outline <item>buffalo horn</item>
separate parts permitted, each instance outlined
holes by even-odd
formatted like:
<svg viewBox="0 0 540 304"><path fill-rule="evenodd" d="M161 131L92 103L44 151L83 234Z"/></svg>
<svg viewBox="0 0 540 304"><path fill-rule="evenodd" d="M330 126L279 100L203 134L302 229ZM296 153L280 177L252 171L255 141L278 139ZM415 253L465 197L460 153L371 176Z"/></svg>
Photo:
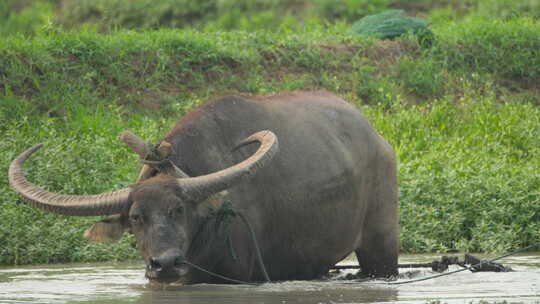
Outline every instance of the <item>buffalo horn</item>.
<svg viewBox="0 0 540 304"><path fill-rule="evenodd" d="M167 158L172 151L172 146L169 142L165 141L162 141L158 147L157 152L162 159L163 159ZM185 178L189 177L188 175L179 168L172 162L171 161L169 165L172 167L168 170L167 174L172 175L170 176L181 178Z"/></svg>
<svg viewBox="0 0 540 304"><path fill-rule="evenodd" d="M131 132L129 131L125 131L120 135L119 139L121 140L127 145L135 152L138 154L141 159L145 159L147 155L151 153L150 148L147 143L137 136Z"/></svg>
<svg viewBox="0 0 540 304"><path fill-rule="evenodd" d="M65 215L78 216L90 216L107 215L125 212L128 207L128 197L131 190L128 187L115 192L93 195L65 195L52 193L37 187L29 182L24 175L22 167L24 163L32 154L43 146L41 143L20 154L11 164L9 168L9 179L11 187L27 202L33 206L40 208L48 212Z"/></svg>
<svg viewBox="0 0 540 304"><path fill-rule="evenodd" d="M260 146L256 152L248 158L237 164L217 172L206 175L196 177L180 178L177 180L180 187L185 191L187 195L200 198L209 196L213 194L226 189L237 183L240 180L254 175L258 170L266 165L278 151L278 140L274 133L270 131L260 131L243 140L235 149L254 142L260 142Z"/></svg>
<svg viewBox="0 0 540 304"><path fill-rule="evenodd" d="M119 138L122 141L136 153L139 155L140 159L145 159L147 155L151 153L150 149L147 143L136 135L129 131L124 131ZM140 172L136 182L137 183L144 180L149 178L155 173L155 169L148 165L144 164Z"/></svg>
<svg viewBox="0 0 540 304"><path fill-rule="evenodd" d="M152 152L148 144L143 140L131 132L129 131L124 131L119 138L131 148L135 152L138 154L141 160L147 160L147 158ZM155 174L157 170L148 164L144 164L142 168L136 181L136 183L140 182L147 179L151 177ZM172 151L172 145L166 141L162 141L156 150L157 153L160 158L163 159L167 158ZM171 162L172 172L166 172L173 176L181 178L190 177L185 173Z"/></svg>

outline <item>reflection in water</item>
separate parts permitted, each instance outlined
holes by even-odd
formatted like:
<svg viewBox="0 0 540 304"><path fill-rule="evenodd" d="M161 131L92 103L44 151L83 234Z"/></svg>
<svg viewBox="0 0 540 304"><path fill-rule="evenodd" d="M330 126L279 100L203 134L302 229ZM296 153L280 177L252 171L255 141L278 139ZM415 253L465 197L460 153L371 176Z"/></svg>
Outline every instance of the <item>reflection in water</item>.
<svg viewBox="0 0 540 304"><path fill-rule="evenodd" d="M150 288L144 277L144 267L141 263L121 264L48 265L38 267L0 268L0 303L152 303L338 303L388 303L392 302L423 303L432 300L438 300L444 303L461 303L478 302L482 300L536 303L540 302L540 254L528 254L506 259L503 263L508 264L517 271L506 273L462 273L427 281L407 285L389 286L380 281L365 283L359 283L348 281L293 281L252 286L238 285L197 285L180 287ZM422 255L424 256L405 256L399 260L403 263L429 261L437 257ZM422 277L433 273L429 270L415 271L403 269L402 273L409 273L416 277ZM347 260L343 263L353 263L353 260ZM402 279L407 280L406 274Z"/></svg>
<svg viewBox="0 0 540 304"><path fill-rule="evenodd" d="M386 286L374 287L365 286L363 287L357 286L353 288L341 285L336 285L326 282L305 282L296 281L292 282L265 284L257 287L249 286L213 286L205 285L188 287L183 290L173 291L147 292L142 294L137 303L221 303L225 304L242 303L364 303L369 303L392 302L397 300L397 290Z"/></svg>

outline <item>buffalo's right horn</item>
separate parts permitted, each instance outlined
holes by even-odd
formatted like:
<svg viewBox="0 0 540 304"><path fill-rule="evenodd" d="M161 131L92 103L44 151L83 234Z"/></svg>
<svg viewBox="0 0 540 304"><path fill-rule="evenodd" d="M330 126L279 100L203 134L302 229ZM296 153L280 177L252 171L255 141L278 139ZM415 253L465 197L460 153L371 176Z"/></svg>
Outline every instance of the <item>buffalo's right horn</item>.
<svg viewBox="0 0 540 304"><path fill-rule="evenodd" d="M94 216L115 214L125 212L129 206L128 196L131 190L130 188L125 188L118 191L96 195L65 195L52 193L37 187L30 183L24 175L22 168L23 164L30 156L33 153L42 147L41 143L24 152L14 160L12 162L9 168L9 179L11 187L27 202L32 205L52 213L76 216Z"/></svg>
<svg viewBox="0 0 540 304"><path fill-rule="evenodd" d="M270 131L260 131L244 139L236 148L255 142L259 142L260 146L256 152L248 158L241 162L228 168L216 172L201 176L194 177L180 178L177 181L178 185L189 195L201 197L207 197L215 193L225 190L237 183L243 178L252 176L269 162L278 151L278 140L274 133Z"/></svg>
<svg viewBox="0 0 540 304"><path fill-rule="evenodd" d="M168 157L172 151L172 146L169 142L165 141L162 141L156 150L159 155L162 159L164 159ZM178 178L185 178L189 177L188 175L179 168L172 162L169 162L169 168L167 168L167 174Z"/></svg>

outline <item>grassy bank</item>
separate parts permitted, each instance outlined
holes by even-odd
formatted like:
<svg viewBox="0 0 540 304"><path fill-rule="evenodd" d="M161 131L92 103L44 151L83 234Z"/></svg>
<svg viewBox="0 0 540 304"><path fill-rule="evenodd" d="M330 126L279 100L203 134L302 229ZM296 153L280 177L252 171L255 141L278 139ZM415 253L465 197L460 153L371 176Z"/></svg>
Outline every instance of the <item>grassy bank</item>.
<svg viewBox="0 0 540 304"><path fill-rule="evenodd" d="M121 31L105 34L89 29L69 33L50 27L31 40L16 36L0 41L0 131L4 135L0 145L0 171L6 172L10 161L26 148L40 142L46 145L26 166L29 179L49 190L69 194L98 193L123 187L134 181L139 165L135 156L116 139L122 131L128 129L150 141L159 140L180 116L208 98L235 92L262 94L293 90L326 89L340 95L360 108L395 148L399 158L402 252L446 252L452 250L499 252L522 247L540 240L540 118L538 82L540 78L540 24L535 19L523 18L492 21L476 18L434 25L436 40L430 49L422 48L413 37L392 41L366 40L345 35L347 24L296 31L257 32L199 32L187 30L164 30L143 32ZM97 219L65 217L47 214L20 203L5 179L0 179L0 264L14 264L125 259L137 257L131 237L125 237L118 245L90 244L83 240L82 231Z"/></svg>
<svg viewBox="0 0 540 304"><path fill-rule="evenodd" d="M249 31L285 29L297 30L330 24L351 23L367 15L378 13L390 9L403 9L410 15L426 18L433 24L443 24L450 20L461 20L473 18L483 18L507 20L519 16L539 19L540 15L540 2L533 0L419 0L415 1L403 0L220 0L202 0L198 1L180 0L4 0L0 5L0 35L23 34L29 36L35 35L52 26L59 26L65 29L78 29L82 27L91 27L103 32L113 31L120 28L127 29L152 30L162 28L188 28L206 31L241 30Z"/></svg>

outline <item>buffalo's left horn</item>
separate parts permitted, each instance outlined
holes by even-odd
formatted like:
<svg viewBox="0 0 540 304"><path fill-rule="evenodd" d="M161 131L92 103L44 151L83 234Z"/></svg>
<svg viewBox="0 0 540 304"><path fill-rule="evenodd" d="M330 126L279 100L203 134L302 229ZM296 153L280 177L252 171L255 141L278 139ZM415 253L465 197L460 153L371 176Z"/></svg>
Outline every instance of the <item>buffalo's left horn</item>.
<svg viewBox="0 0 540 304"><path fill-rule="evenodd" d="M140 159L145 159L147 155L151 153L150 148L146 142L131 132L129 131L125 131L120 135L119 139L123 141L127 145L135 152L139 155Z"/></svg>
<svg viewBox="0 0 540 304"><path fill-rule="evenodd" d="M119 139L128 145L132 150L138 154L141 160L147 160L147 158L152 152L147 142L146 142L131 132L129 131L125 131L120 135ZM139 175L136 181L138 183L151 177L155 174L157 170L148 164L144 164L140 171ZM156 150L157 153L160 158L163 159L167 158L172 151L172 145L166 141L162 141ZM171 162L171 171L167 173L175 177L181 178L190 177L179 168Z"/></svg>
<svg viewBox="0 0 540 304"><path fill-rule="evenodd" d="M206 175L194 177L182 178L177 180L180 187L186 192L188 196L201 197L206 197L226 189L237 183L243 178L253 176L257 171L268 163L278 151L278 140L274 133L270 131L260 131L243 140L235 149L253 142L260 142L260 146L256 152L248 158L237 164L217 172Z"/></svg>
<svg viewBox="0 0 540 304"><path fill-rule="evenodd" d="M32 205L52 213L75 216L90 216L107 215L125 212L129 206L128 199L130 188L125 188L115 192L107 193L96 195L65 195L52 193L37 187L30 183L24 175L22 168L23 164L32 154L43 146L41 143L24 152L14 160L12 162L9 168L9 179L11 187L27 202Z"/></svg>
<svg viewBox="0 0 540 304"><path fill-rule="evenodd" d="M140 159L145 159L147 155L151 153L150 148L146 142L131 132L129 131L125 131L118 137L122 141L136 153L138 154ZM139 175L136 181L138 183L150 177L154 174L156 170L146 164L144 164L140 171Z"/></svg>

